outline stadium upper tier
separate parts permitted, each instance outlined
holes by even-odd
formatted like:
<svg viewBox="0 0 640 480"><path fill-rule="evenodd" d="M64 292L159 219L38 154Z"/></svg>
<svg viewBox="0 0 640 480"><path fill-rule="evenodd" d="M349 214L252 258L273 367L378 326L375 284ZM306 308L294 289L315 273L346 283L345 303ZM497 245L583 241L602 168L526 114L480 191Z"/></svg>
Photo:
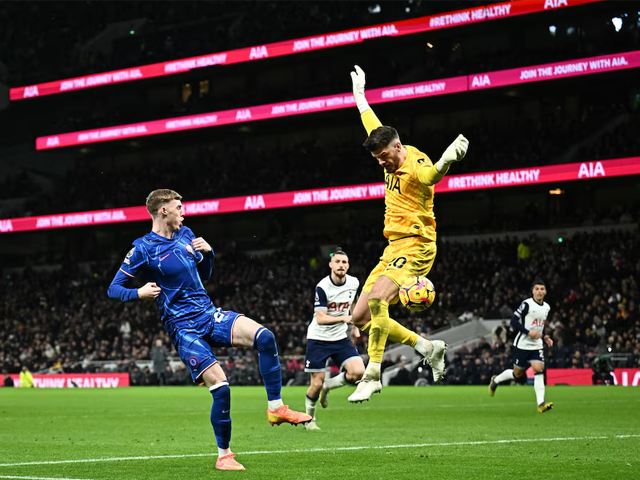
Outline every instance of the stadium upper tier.
<svg viewBox="0 0 640 480"><path fill-rule="evenodd" d="M465 25L511 18L516 16L542 12L600 2L605 0L517 0L498 3L420 17L307 37L251 46L239 49L224 51L148 65L134 66L124 69L58 80L50 82L11 88L9 97L13 101L80 90L177 74L218 65L227 65L308 52L329 48L344 46L384 37L398 37Z"/></svg>

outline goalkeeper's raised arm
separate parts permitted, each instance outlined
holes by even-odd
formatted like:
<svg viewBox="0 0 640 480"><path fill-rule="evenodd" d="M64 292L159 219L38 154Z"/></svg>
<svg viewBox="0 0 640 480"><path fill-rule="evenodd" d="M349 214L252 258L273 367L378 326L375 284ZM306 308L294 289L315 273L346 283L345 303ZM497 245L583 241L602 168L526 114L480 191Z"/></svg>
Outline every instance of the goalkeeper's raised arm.
<svg viewBox="0 0 640 480"><path fill-rule="evenodd" d="M351 74L354 98L358 109L361 115L361 118L368 135L374 130L382 125L368 103L365 94L365 90L366 80L364 71L359 66L355 65Z"/></svg>
<svg viewBox="0 0 640 480"><path fill-rule="evenodd" d="M366 77L364 71L356 64L351 74L354 99L357 107L361 115L361 119L369 137L364 146L370 150L373 146L377 150L383 150L388 145L380 145L377 139L372 138L371 133L383 125L379 120L371 108L365 96ZM419 168L418 177L421 183L429 186L438 183L447 173L451 164L463 159L468 149L469 142L463 135L459 135L455 140L445 151L433 167L429 161L430 168ZM399 146L399 154L393 172L403 165L407 153L397 137L393 139ZM379 152L372 152L375 158Z"/></svg>

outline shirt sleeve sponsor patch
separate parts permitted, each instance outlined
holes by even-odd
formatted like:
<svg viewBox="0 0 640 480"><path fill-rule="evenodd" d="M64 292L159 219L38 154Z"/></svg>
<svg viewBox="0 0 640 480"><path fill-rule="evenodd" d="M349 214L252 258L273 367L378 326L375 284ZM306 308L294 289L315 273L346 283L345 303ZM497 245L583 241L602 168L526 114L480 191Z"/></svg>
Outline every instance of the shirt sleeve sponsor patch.
<svg viewBox="0 0 640 480"><path fill-rule="evenodd" d="M128 265L130 265L131 261L131 258L133 255L136 247L134 246L126 255L123 262Z"/></svg>

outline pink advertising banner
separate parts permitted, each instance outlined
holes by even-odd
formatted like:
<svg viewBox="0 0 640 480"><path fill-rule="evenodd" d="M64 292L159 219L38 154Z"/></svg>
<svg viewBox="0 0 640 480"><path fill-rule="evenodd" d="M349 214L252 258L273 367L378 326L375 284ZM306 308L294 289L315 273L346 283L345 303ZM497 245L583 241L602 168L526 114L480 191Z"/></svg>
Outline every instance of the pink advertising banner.
<svg viewBox="0 0 640 480"><path fill-rule="evenodd" d="M640 174L640 156L618 159L506 170L464 175L449 175L436 186L436 192L440 193L535 184L543 184L555 182L592 179ZM367 200L385 198L385 183L374 183L340 187L324 188L263 194L184 202L185 215L208 215L257 210L283 208ZM0 219L0 233L41 230L151 220L144 206L123 208L52 215L4 219Z"/></svg>
<svg viewBox="0 0 640 480"><path fill-rule="evenodd" d="M129 373L99 373L95 374L87 373L76 373L72 374L33 374L34 388L107 388L126 387L130 386L129 377ZM16 387L20 387L20 376L12 374L11 377Z"/></svg>
<svg viewBox="0 0 640 480"><path fill-rule="evenodd" d="M356 105L352 93L325 96L187 116L45 136L36 138L36 150L43 150L123 139L127 139L172 132L233 124L348 108ZM367 98L370 104L377 104L491 88L583 75L640 67L640 51L622 53L521 68L400 85L367 90Z"/></svg>

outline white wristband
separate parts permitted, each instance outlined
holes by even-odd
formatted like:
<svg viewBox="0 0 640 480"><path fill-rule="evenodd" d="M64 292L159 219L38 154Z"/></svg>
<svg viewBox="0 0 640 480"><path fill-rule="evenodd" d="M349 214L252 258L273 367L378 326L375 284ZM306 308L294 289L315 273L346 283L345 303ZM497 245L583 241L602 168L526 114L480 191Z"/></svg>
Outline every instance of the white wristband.
<svg viewBox="0 0 640 480"><path fill-rule="evenodd" d="M448 172L449 168L449 164L446 162L441 158L435 165L438 172L446 174Z"/></svg>
<svg viewBox="0 0 640 480"><path fill-rule="evenodd" d="M368 103L364 94L360 93L355 93L354 96L355 101L360 114L364 113L367 110L371 109L371 108Z"/></svg>

